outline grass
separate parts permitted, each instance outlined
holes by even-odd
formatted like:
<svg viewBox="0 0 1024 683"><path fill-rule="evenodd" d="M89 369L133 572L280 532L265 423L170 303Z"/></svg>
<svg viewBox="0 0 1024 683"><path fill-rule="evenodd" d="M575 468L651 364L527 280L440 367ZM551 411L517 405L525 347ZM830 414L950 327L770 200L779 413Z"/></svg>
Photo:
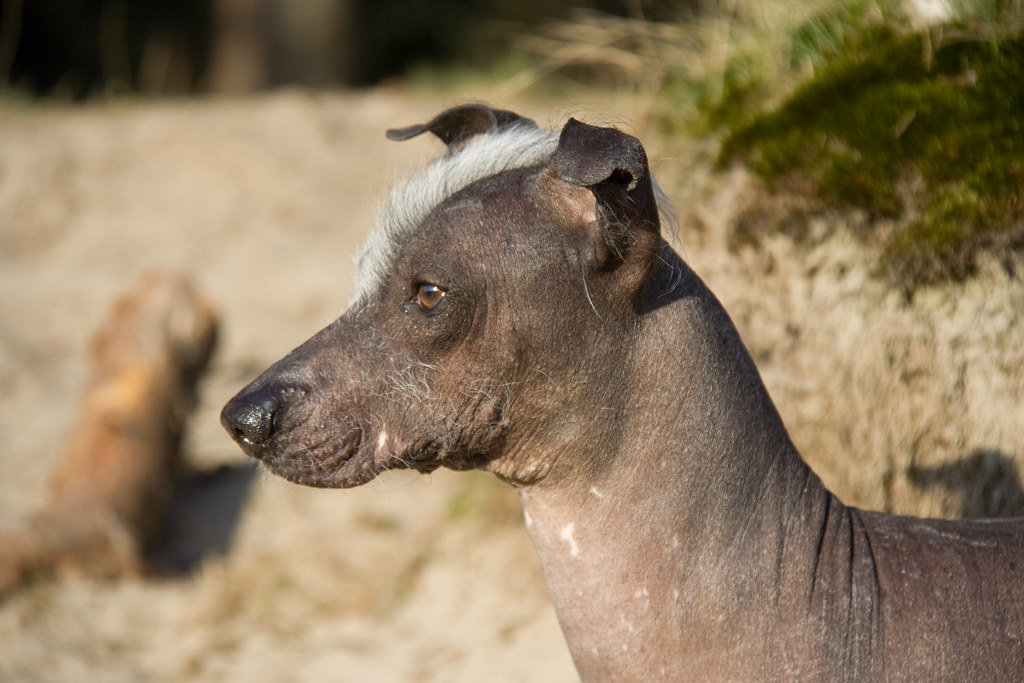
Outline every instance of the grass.
<svg viewBox="0 0 1024 683"><path fill-rule="evenodd" d="M808 192L820 207L863 208L874 220L869 225L884 225L876 219L889 219L887 236L868 230L864 237L884 241L882 271L909 292L921 285L971 276L982 251L993 252L1010 266L1012 255L1024 248L1024 129L1020 112L1024 111L1024 34L990 40L962 32L935 41L930 32L902 36L879 26L871 32L870 49L859 49L836 59L779 106L731 129L723 142L719 163L742 160L779 190Z"/></svg>

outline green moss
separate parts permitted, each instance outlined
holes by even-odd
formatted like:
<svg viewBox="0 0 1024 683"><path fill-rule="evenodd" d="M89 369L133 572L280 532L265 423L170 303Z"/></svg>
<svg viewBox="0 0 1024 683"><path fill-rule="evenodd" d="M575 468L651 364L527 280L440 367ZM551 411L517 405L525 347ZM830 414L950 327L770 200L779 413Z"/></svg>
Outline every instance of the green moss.
<svg viewBox="0 0 1024 683"><path fill-rule="evenodd" d="M965 40L934 47L930 34L898 38L883 31L873 33L872 48L835 59L777 109L734 128L724 141L719 161L724 164L741 159L777 187L805 192L827 206L865 208L871 216L893 219L898 226L886 246L884 270L909 290L920 284L970 275L981 249L1021 249L1019 238L998 238L1020 234L1024 214L1024 33L998 41Z"/></svg>

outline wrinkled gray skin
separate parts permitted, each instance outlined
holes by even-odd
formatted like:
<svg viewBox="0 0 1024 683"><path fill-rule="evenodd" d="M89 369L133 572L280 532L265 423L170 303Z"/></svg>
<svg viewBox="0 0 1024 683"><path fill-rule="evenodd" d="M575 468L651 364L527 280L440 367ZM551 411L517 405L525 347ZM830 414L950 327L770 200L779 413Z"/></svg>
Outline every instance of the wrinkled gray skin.
<svg viewBox="0 0 1024 683"><path fill-rule="evenodd" d="M1024 526L1018 521L949 522L889 516L848 508L830 493L797 454L747 352L725 311L703 283L659 235L658 216L644 152L634 137L569 121L548 163L482 178L441 201L395 248L380 283L335 322L268 370L224 407L223 422L245 451L285 478L311 486L348 487L365 483L389 467L487 469L515 486L579 675L586 681L641 680L1020 680L1024 672ZM467 106L446 112L427 125L391 132L397 140L431 130L457 154L474 136L517 123L508 113ZM446 293L433 309L420 304L420 284L438 285Z"/></svg>

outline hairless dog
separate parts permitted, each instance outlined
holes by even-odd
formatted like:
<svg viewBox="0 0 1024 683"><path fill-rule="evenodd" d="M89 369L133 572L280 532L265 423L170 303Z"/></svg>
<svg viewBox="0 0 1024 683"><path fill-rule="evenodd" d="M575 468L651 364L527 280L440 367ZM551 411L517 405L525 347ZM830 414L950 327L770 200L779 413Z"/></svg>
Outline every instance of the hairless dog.
<svg viewBox="0 0 1024 683"><path fill-rule="evenodd" d="M426 124L388 132L399 141L429 131L446 144L447 153L392 192L360 261L361 283L353 304L343 316L266 371L225 406L221 421L244 451L292 482L319 487L353 487L388 469L484 468L516 487L574 663L584 680L1019 680L1024 673L1024 525L1020 520L956 522L892 516L846 507L802 461L729 317L710 291L661 236L657 195L640 141L624 133L571 120L557 133L510 112L470 105L447 110Z"/></svg>

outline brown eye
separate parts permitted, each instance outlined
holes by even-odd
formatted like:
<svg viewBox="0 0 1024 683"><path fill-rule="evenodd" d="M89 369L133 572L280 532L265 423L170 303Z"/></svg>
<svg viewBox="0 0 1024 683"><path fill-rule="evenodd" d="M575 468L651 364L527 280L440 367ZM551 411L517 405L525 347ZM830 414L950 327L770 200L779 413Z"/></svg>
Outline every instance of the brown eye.
<svg viewBox="0 0 1024 683"><path fill-rule="evenodd" d="M432 309L439 304L445 295L445 290L435 285L425 283L418 286L417 293L417 300L420 306L428 310Z"/></svg>

